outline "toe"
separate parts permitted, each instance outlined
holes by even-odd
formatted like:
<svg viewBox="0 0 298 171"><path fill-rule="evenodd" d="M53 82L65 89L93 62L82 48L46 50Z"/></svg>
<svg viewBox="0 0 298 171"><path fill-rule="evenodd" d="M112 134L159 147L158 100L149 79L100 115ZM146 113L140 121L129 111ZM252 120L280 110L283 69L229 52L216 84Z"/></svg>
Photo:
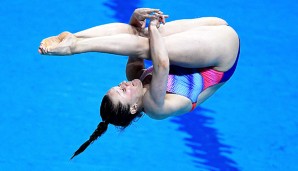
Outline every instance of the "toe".
<svg viewBox="0 0 298 171"><path fill-rule="evenodd" d="M40 47L38 49L38 53L42 54L42 51Z"/></svg>

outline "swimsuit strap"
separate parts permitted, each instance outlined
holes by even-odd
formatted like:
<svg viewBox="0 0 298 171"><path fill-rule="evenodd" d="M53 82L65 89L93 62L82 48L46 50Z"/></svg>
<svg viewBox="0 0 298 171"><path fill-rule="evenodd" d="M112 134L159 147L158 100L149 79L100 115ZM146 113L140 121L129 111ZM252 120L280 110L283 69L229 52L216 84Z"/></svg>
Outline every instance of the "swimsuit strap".
<svg viewBox="0 0 298 171"><path fill-rule="evenodd" d="M151 66L147 68L142 74L140 78L141 82L142 81L149 75L152 74L153 68L153 66Z"/></svg>

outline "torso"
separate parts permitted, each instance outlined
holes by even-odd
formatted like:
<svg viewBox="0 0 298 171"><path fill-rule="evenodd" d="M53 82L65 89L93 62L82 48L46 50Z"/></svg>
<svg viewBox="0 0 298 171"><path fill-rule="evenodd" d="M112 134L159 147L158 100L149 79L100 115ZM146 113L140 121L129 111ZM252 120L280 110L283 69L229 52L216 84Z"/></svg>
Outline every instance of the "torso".
<svg viewBox="0 0 298 171"><path fill-rule="evenodd" d="M232 65L224 72L216 70L217 67L204 68L200 69L186 68L174 66L171 66L170 72L168 77L168 81L166 99L173 99L172 102L178 102L183 104L188 111L192 109L194 103L198 105L205 101L209 97L217 91L232 75L236 67L239 54L239 51L236 59L231 60ZM142 80L144 84L150 84L151 80L151 74L152 68L149 68L145 70L140 79ZM188 91L194 87L195 91Z"/></svg>

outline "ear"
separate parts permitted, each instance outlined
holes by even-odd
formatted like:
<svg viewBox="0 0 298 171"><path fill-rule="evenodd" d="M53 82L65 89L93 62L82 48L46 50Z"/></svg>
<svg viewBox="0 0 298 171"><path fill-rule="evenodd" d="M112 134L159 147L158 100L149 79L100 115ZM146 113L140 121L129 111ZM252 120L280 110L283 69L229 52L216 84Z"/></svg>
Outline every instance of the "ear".
<svg viewBox="0 0 298 171"><path fill-rule="evenodd" d="M132 114L136 114L137 112L138 106L136 102L135 104L133 104L130 108L130 113Z"/></svg>

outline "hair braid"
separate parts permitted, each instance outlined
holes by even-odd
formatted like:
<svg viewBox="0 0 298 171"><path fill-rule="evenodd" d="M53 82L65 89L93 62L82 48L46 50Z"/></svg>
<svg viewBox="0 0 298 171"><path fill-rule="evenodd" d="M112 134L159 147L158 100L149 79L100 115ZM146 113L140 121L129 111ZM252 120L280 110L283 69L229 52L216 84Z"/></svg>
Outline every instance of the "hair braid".
<svg viewBox="0 0 298 171"><path fill-rule="evenodd" d="M90 140L87 140L84 144L83 143L80 147L74 154L71 158L72 159L76 156L81 153L94 141L104 133L105 133L108 127L108 125L109 123L105 121L99 123L96 129L92 134L89 139Z"/></svg>

